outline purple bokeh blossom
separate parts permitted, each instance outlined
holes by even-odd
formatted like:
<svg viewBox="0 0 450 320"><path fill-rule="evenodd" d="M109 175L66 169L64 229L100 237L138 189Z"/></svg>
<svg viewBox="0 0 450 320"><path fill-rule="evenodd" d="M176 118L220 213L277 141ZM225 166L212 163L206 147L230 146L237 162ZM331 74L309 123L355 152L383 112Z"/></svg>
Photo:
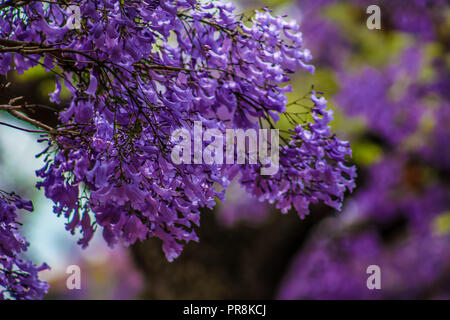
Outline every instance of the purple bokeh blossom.
<svg viewBox="0 0 450 320"><path fill-rule="evenodd" d="M318 45L318 55L326 62L336 70L339 81L340 90L336 98L339 107L346 115L363 119L367 128L361 135L366 139L368 135L382 150L380 157L361 169L363 182L352 198L347 201L340 217L327 219L314 230L308 241L296 255L279 289L278 299L331 299L448 298L450 294L450 244L449 231L447 227L435 228L448 216L450 205L450 189L448 183L450 130L448 126L448 69L440 56L430 63L425 61L423 43L439 40L435 24L442 20L436 13L444 1L370 1L370 4L379 4L391 18L399 17L390 28L388 32L407 32L414 36L413 41L396 60L386 61L388 65L378 68L366 67L356 72L349 68L349 61L356 53L344 44L349 38L342 31L337 38L335 29L317 40L322 44L324 38L337 45L344 52L335 59L326 46ZM367 277L366 268L371 265L378 265L381 269L381 290L369 290L366 284ZM431 67L435 76L425 79L421 76L422 70ZM349 6L360 8L368 1L348 1ZM315 9L317 13L327 7L319 5ZM327 19L322 16L313 15L312 19ZM298 1L300 7L304 1Z"/></svg>

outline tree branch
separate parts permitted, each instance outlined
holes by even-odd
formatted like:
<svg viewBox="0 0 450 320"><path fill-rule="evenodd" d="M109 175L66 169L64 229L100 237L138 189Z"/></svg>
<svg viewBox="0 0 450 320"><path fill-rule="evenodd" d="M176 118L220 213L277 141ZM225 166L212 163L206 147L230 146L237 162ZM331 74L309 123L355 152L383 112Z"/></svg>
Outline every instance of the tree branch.
<svg viewBox="0 0 450 320"><path fill-rule="evenodd" d="M18 119L26 122L36 127L44 130L50 133L55 133L56 130L51 127L44 124L39 121L38 121L27 116L26 115L19 112L16 110L12 109L8 111L11 115Z"/></svg>
<svg viewBox="0 0 450 320"><path fill-rule="evenodd" d="M55 109L51 107L38 104L27 105L26 102L20 105L13 105L24 98L22 97L16 97L12 99L11 98L8 104L4 105L0 105L0 111L6 111L13 116L18 119L26 122L36 127L44 130L50 133L55 133L56 131L55 129L37 120L33 119L29 117L25 114L18 111L23 112L30 109L43 107L50 110L55 111Z"/></svg>
<svg viewBox="0 0 450 320"><path fill-rule="evenodd" d="M0 10L3 9L10 7L14 7L15 8L28 4L35 0L20 0L22 1L9 0L11 1L7 1L1 4L0 5Z"/></svg>

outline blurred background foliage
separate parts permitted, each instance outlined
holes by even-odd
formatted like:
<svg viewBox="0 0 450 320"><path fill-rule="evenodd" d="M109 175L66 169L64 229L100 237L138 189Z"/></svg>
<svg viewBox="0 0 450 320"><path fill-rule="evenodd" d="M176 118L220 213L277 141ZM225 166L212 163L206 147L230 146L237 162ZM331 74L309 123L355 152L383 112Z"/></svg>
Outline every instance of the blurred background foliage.
<svg viewBox="0 0 450 320"><path fill-rule="evenodd" d="M277 14L288 14L290 18L298 20L304 33L305 46L312 50L316 72L312 75L303 72L295 74L291 82L294 90L288 97L290 102L300 99L313 89L323 92L335 114L332 130L341 137L350 140L359 175L357 192L348 196L342 214L320 205L313 207L310 215L301 221L293 211L284 216L270 206L248 198L238 186L231 187L224 204L219 204L214 213L205 211L199 229L200 243L190 243L178 260L170 264L164 259L158 240L151 239L128 248L108 249L101 239L96 238L91 248L85 251L76 247L74 239L64 229L64 222L52 214L51 205L35 187L34 171L43 164L33 156L41 150L35 136L0 126L0 188L12 190L34 200L36 211L26 217L26 235L31 244L29 255L38 264L45 261L54 269L41 273L51 284L49 299L83 298L87 299L140 298L162 299L267 298L301 299L306 298L450 298L450 246L449 165L446 156L450 151L447 123L439 124L449 109L450 29L450 7L443 1L420 12L419 1L402 1L405 8L398 5L401 1L371 1L382 7L382 30L369 30L366 26L368 1L243 0L235 2L238 12L248 12L266 5ZM29 95L28 101L45 101L54 89L54 78L39 66L19 75L13 75L12 94ZM373 118L389 109L398 108L418 122L413 129L388 117L381 119L380 127L372 127ZM82 291L68 291L65 286L66 267L75 263L82 267L83 287ZM382 291L371 291L366 288L366 267L370 264L380 265L383 273ZM349 81L366 70L376 70L381 76L353 88ZM417 26L428 15L432 27L411 30L397 23L403 13ZM353 101L356 111L365 98L370 99L364 103L380 112L349 111L345 102ZM404 58L407 48L414 48L420 53L421 61ZM380 86L388 86L386 97L370 95ZM280 129L293 128L286 116L277 124ZM400 69L391 82L380 84L389 78L389 68ZM417 76L409 76L407 68L418 66ZM421 110L416 117L408 107L416 105ZM347 92L362 91L355 101ZM388 103L384 105L371 100L377 98ZM52 121L50 116L43 115L43 121ZM297 106L289 112L302 112ZM63 90L62 98L67 97L67 90Z"/></svg>

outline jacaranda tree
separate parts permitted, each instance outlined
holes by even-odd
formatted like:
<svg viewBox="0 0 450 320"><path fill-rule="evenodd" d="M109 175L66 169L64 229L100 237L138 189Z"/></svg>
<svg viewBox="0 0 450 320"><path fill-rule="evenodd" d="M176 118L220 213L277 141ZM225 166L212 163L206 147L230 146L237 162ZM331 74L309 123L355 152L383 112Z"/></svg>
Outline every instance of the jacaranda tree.
<svg viewBox="0 0 450 320"><path fill-rule="evenodd" d="M351 151L348 142L340 140L329 131L333 112L327 108L325 97L311 91L310 102L301 99L288 105L289 75L301 68L313 73L310 52L302 47L302 36L296 23L274 16L266 9L247 16L235 14L233 4L216 1L182 0L178 1L60 0L50 1L10 0L0 2L0 74L7 78L10 71L20 73L39 65L54 76L56 90L50 96L48 105L37 104L19 97L1 103L0 110L34 126L34 131L9 123L1 123L35 133L43 145L44 167L36 172L39 181L37 185L54 204L54 213L67 219L66 229L73 233L79 230L82 236L77 243L86 248L96 229L100 228L107 243L112 246L119 241L129 244L152 237L161 238L167 259L171 261L181 253L184 243L198 240L194 228L200 221L200 207L214 207L216 198L222 199L231 180L236 177L251 195L274 204L284 213L293 207L301 217L307 214L310 203L322 202L339 210L345 192L354 188L355 168L347 165ZM220 130L274 128L281 115L296 123L291 132L281 132L279 151L279 169L274 175L261 175L265 163L225 164L176 164L170 159L174 143L170 133L180 128L191 128L198 120L204 127ZM17 209L32 210L32 205L14 194L1 192L0 199L0 298L41 298L49 287L37 277L37 272L48 266L37 267L20 259L19 255L28 245L18 234ZM41 109L54 110L58 125L52 126L33 117ZM60 93L65 87L70 93L70 101L60 102ZM288 112L291 105L303 108L304 112Z"/></svg>

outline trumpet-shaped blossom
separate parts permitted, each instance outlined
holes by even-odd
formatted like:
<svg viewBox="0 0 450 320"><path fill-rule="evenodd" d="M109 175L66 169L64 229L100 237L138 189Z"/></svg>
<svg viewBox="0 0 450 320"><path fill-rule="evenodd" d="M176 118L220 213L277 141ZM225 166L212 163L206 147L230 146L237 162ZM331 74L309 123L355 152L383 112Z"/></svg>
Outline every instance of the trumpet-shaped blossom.
<svg viewBox="0 0 450 320"><path fill-rule="evenodd" d="M199 120L206 128L219 130L274 127L279 118L287 111L290 74L300 69L313 72L310 52L303 47L303 39L297 23L273 16L269 10L256 11L249 16L237 15L232 4L215 1L182 0L178 1L89 1L79 0L70 2L79 9L80 16L60 1L1 2L0 21L0 74L6 74L13 63L15 72L21 73L39 64L55 75L55 89L49 100L59 106L58 127L41 126L46 132L45 166L36 172L40 180L37 185L54 203L54 213L67 219L66 229L73 233L81 231L80 246L86 247L97 229L101 228L104 238L111 247L121 240L129 245L154 236L161 239L163 249L169 262L179 256L185 242L198 241L194 228L200 221L200 208L214 208L216 198L223 199L225 190L236 175L240 173L241 183L248 192L261 199L275 203L284 213L294 207L302 217L308 213L309 204L321 201L336 208L340 207L344 193L354 187L355 169L347 164L351 154L349 143L340 140L330 132L331 111L327 109L324 98L312 92L311 121L300 122L288 140L279 149L281 166L278 174L268 177L259 175L261 165L199 165L175 164L170 156L175 143L171 138L171 133L180 128L189 128ZM63 86L69 91L70 99L63 101L61 94Z"/></svg>
<svg viewBox="0 0 450 320"><path fill-rule="evenodd" d="M38 276L38 272L49 268L44 264L39 267L35 265L30 261L23 260L20 255L26 250L29 244L18 232L20 225L18 221L18 215L16 211L22 209L29 211L33 210L32 203L24 200L14 194L3 193L0 189L0 300L13 298L14 299L40 299L48 291L48 285L44 282L39 280Z"/></svg>

